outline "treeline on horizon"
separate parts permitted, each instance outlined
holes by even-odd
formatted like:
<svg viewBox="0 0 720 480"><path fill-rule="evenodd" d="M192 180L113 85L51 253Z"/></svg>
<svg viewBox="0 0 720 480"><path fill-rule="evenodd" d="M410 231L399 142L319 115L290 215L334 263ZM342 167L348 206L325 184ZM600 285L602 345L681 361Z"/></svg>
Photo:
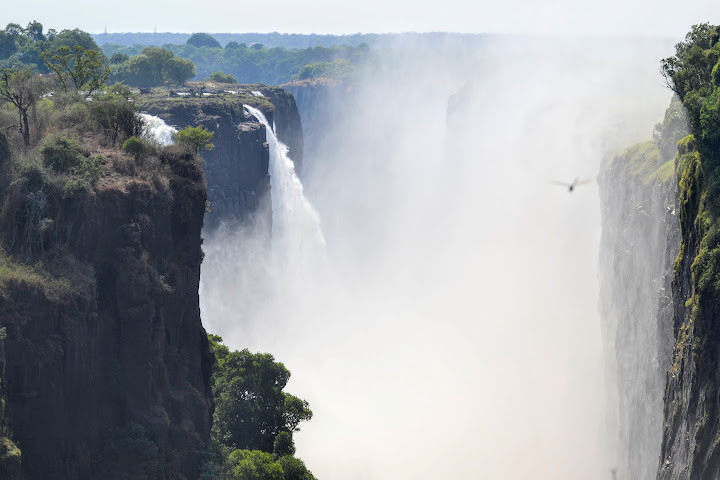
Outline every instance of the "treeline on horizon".
<svg viewBox="0 0 720 480"><path fill-rule="evenodd" d="M231 42L244 43L250 46L256 43L262 44L268 48L283 47L290 49L303 49L319 46L328 47L344 45L349 46L357 46L364 43L372 47L390 46L393 42L411 42L415 44L431 45L446 42L467 46L477 44L488 36L484 34L466 34L439 32L421 33L410 32L404 33L359 33L338 35L330 34L315 34L283 33L273 32L271 33L214 33L210 34L224 47ZM99 45L112 44L123 46L141 45L154 46L169 44L185 44L192 34L188 33L162 32L153 33L145 32L126 32L122 33L100 33L91 35Z"/></svg>
<svg viewBox="0 0 720 480"><path fill-rule="evenodd" d="M210 78L213 73L221 72L232 77L235 81L230 83L261 83L269 85L278 85L297 79L304 79L325 76L337 78L348 78L356 68L368 59L369 48L367 44L352 46L343 45L328 47L317 46L303 49L290 49L283 47L268 47L259 43L249 44L232 41L223 47L217 39L208 34L199 33L191 35L184 44L165 44L157 46L139 45L123 46L115 44L103 44L101 48L111 62L114 74L112 79L132 84L137 58L151 49L161 48L170 52L176 57L192 61L196 69L196 74L192 76L192 80L202 80Z"/></svg>

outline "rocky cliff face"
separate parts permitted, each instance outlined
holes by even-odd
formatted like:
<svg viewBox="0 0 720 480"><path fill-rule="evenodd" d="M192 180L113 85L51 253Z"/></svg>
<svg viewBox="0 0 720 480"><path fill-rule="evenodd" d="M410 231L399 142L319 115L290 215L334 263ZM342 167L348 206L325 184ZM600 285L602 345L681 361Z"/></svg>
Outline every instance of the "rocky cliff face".
<svg viewBox="0 0 720 480"><path fill-rule="evenodd" d="M598 178L601 198L602 230L600 268L600 307L611 370L618 389L618 480L640 480L654 478L656 474L662 435L662 417L665 374L670 366L672 343L672 326L673 300L670 294L673 263L677 254L680 230L675 208L675 187L673 162L662 155L655 141L635 146L605 162Z"/></svg>
<svg viewBox="0 0 720 480"><path fill-rule="evenodd" d="M282 85L283 89L290 93L294 98L302 121L304 136L305 156L310 159L315 157L318 146L323 140L323 136L328 131L328 127L336 122L340 117L342 109L336 107L340 105L346 105L350 101L348 96L352 91L352 84L332 79L318 78L320 79L301 80Z"/></svg>
<svg viewBox="0 0 720 480"><path fill-rule="evenodd" d="M177 127L203 125L215 134L213 140L214 150L202 153L211 211L206 215L206 226L213 230L222 222L253 221L270 226L271 210L268 195L270 187L268 170L269 160L265 128L253 116L244 114L243 103L260 109L264 113L270 124L274 124L278 138L288 146L290 156L298 167L302 164L303 152L303 132L300 117L292 95L280 88L257 85L242 85L241 94L226 94L197 98L164 97L144 99L143 109ZM261 92L261 97L249 92Z"/></svg>
<svg viewBox="0 0 720 480"><path fill-rule="evenodd" d="M200 320L198 290L202 254L200 233L207 196L202 172L190 156L178 152L164 156L167 172L150 178L125 177L116 173L105 176L94 189L58 190L58 182L31 168L8 189L0 223L7 255L0 258L3 287L0 291L0 318L8 336L0 342L0 370L5 407L2 421L21 451L24 479L164 478L198 479L201 454L208 442L213 407L209 383L213 358Z"/></svg>
<svg viewBox="0 0 720 480"><path fill-rule="evenodd" d="M672 293L674 310L673 325L675 342L672 362L666 378L663 437L660 470L657 479L720 479L720 399L718 393L720 346L720 274L717 270L718 257L717 214L718 196L715 175L698 149L692 135L678 143L678 153L675 163L679 187L678 210L682 234L679 253L675 263Z"/></svg>

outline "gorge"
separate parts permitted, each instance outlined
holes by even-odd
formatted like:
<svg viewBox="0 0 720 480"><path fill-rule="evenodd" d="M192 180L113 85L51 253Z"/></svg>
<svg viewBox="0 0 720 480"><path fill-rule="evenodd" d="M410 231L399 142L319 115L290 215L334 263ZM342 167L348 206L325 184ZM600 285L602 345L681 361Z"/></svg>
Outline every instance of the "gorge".
<svg viewBox="0 0 720 480"><path fill-rule="evenodd" d="M718 29L697 25L664 70L672 91L664 88L656 66L673 53L670 41L484 37L464 46L399 41L358 67L351 77L299 79L280 86L229 84L207 81L132 90L114 85L86 100L82 89L45 97L38 105L28 146L15 127L0 132L0 479L246 479L253 468L259 480L442 478L711 479L720 475L717 376L717 223ZM115 137L102 116L103 108L142 113ZM177 133L189 128L210 138L196 144L180 142ZM9 106L0 112L0 126L13 125L18 113ZM552 183L593 179L570 192ZM286 387L308 401L281 391Z"/></svg>

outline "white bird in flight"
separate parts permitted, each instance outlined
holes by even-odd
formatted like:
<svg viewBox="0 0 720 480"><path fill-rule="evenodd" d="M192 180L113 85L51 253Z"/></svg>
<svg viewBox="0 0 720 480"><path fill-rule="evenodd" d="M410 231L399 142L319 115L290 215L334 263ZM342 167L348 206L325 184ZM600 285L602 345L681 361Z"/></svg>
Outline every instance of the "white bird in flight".
<svg viewBox="0 0 720 480"><path fill-rule="evenodd" d="M578 176L570 183L559 181L552 181L551 183L564 186L564 187L568 188L568 192L573 192L576 187L582 185L588 184L592 182L592 179L586 179L581 181Z"/></svg>

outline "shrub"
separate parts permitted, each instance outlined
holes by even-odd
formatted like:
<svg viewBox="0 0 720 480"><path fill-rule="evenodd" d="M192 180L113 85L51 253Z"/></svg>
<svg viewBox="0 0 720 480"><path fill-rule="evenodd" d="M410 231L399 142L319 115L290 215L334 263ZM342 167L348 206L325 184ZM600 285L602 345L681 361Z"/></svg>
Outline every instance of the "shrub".
<svg viewBox="0 0 720 480"><path fill-rule="evenodd" d="M86 157L83 147L77 142L64 136L56 136L47 140L41 151L45 167L51 167L57 172L68 172L80 166Z"/></svg>
<svg viewBox="0 0 720 480"><path fill-rule="evenodd" d="M209 79L216 82L221 83L238 84L237 79L233 75L225 73L221 71L218 71L210 74Z"/></svg>
<svg viewBox="0 0 720 480"><path fill-rule="evenodd" d="M141 139L134 136L130 136L124 143L122 148L125 153L138 157L144 152L145 148L145 142Z"/></svg>
<svg viewBox="0 0 720 480"><path fill-rule="evenodd" d="M136 108L134 103L130 101L130 93L127 87L121 85L110 87L113 89L109 93L97 97L90 107L91 116L102 130L113 146L121 136L127 137L140 134L143 126L143 119L136 114Z"/></svg>
<svg viewBox="0 0 720 480"><path fill-rule="evenodd" d="M173 135L175 140L180 144L190 146L194 151L196 153L201 150L213 150L214 146L211 142L215 132L208 131L202 124L196 127L192 127L188 126L177 132Z"/></svg>

